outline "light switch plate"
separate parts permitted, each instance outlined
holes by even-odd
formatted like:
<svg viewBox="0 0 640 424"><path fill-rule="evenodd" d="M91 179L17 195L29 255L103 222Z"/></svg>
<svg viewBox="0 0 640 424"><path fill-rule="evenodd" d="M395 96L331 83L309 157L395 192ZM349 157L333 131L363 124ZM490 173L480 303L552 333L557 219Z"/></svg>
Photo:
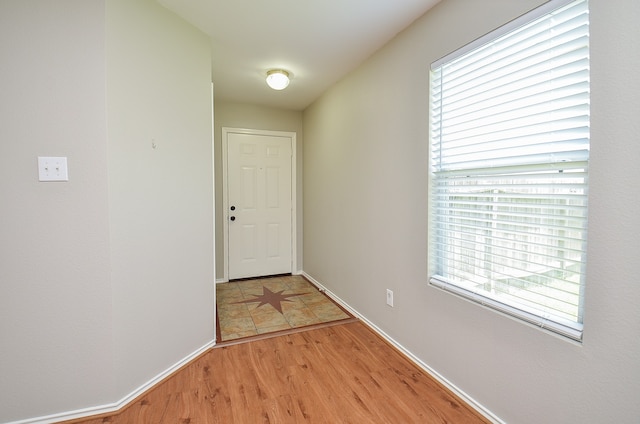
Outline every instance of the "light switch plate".
<svg viewBox="0 0 640 424"><path fill-rule="evenodd" d="M38 165L39 181L68 181L68 176L67 157L38 157Z"/></svg>

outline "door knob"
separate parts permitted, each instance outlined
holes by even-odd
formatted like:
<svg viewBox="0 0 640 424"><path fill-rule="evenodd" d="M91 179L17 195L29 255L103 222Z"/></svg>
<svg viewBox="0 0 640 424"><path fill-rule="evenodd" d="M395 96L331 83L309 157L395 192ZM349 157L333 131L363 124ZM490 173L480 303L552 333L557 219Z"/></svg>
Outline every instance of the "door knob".
<svg viewBox="0 0 640 424"><path fill-rule="evenodd" d="M235 221L236 217L235 219L235 216L231 216L230 219L231 221Z"/></svg>
<svg viewBox="0 0 640 424"><path fill-rule="evenodd" d="M235 206L231 206L230 208L233 212L236 208Z"/></svg>

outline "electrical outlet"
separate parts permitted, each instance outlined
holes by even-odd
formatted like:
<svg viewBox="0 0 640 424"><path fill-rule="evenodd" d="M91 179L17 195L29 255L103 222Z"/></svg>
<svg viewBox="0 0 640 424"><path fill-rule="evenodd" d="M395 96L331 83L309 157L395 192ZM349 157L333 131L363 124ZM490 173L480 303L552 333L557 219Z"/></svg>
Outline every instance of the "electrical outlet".
<svg viewBox="0 0 640 424"><path fill-rule="evenodd" d="M38 157L38 161L39 181L67 181L69 180L68 176L67 157Z"/></svg>
<svg viewBox="0 0 640 424"><path fill-rule="evenodd" d="M392 307L394 306L393 301L393 291L389 289L387 289L386 294L386 304Z"/></svg>

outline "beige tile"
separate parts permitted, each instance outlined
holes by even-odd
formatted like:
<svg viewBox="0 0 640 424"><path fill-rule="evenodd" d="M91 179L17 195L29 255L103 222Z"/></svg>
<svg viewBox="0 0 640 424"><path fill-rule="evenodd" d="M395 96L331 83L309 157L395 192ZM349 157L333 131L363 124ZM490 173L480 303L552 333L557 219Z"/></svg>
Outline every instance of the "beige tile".
<svg viewBox="0 0 640 424"><path fill-rule="evenodd" d="M252 280L247 280L249 281L241 281L236 283L241 291L245 293L249 290L261 290L262 284L261 282Z"/></svg>
<svg viewBox="0 0 640 424"><path fill-rule="evenodd" d="M244 299L243 292L239 291L232 291L228 292L218 293L216 299L217 305L222 306L236 302Z"/></svg>
<svg viewBox="0 0 640 424"><path fill-rule="evenodd" d="M265 282L263 286L264 287L268 288L270 291L275 292L285 291L289 290L289 287L285 282L281 281L268 281L270 282Z"/></svg>
<svg viewBox="0 0 640 424"><path fill-rule="evenodd" d="M326 303L318 306L312 309L314 314L323 321L331 321L349 318L349 315L333 303Z"/></svg>
<svg viewBox="0 0 640 424"><path fill-rule="evenodd" d="M334 304L328 297L323 294L318 292L319 293L314 293L302 296L299 299L303 301L305 305L312 308L319 305L330 304Z"/></svg>
<svg viewBox="0 0 640 424"><path fill-rule="evenodd" d="M288 311L284 314L286 319L292 327L294 327L321 323L322 321L307 308L301 309L296 309Z"/></svg>
<svg viewBox="0 0 640 424"><path fill-rule="evenodd" d="M298 297L291 297L284 300L286 301L281 302L281 304L283 312L287 310L305 308L307 307L305 303Z"/></svg>
<svg viewBox="0 0 640 424"><path fill-rule="evenodd" d="M286 288L286 285L284 283L276 281L271 281L268 279L260 279L256 280L249 280L241 281L237 283L240 289L244 294L250 293L263 294L263 287L265 286L272 290L279 287L284 286L282 289ZM281 290L280 288L277 290Z"/></svg>
<svg viewBox="0 0 640 424"><path fill-rule="evenodd" d="M286 330L290 329L292 327L286 322L283 324L269 327L257 328L258 335L259 334L266 334L272 332Z"/></svg>
<svg viewBox="0 0 640 424"><path fill-rule="evenodd" d="M251 318L249 310L247 306L243 304L224 304L219 307L217 311L219 320L224 321L231 319L244 318L244 317Z"/></svg>
<svg viewBox="0 0 640 424"><path fill-rule="evenodd" d="M302 282L306 284L311 284L306 278L301 275L293 275L289 277L288 276L287 281L292 282Z"/></svg>
<svg viewBox="0 0 640 424"><path fill-rule="evenodd" d="M224 320L220 320L220 328L223 338L227 335L232 334L244 332L252 332L256 333L256 329L253 320L249 317L243 317L239 318Z"/></svg>
<svg viewBox="0 0 640 424"><path fill-rule="evenodd" d="M219 302L217 305L218 311L232 310L243 309L247 309L247 304L241 303L239 303L234 300L235 301L229 302Z"/></svg>
<svg viewBox="0 0 640 424"><path fill-rule="evenodd" d="M288 281L288 285L289 289L295 291L299 291L318 292L317 288L306 281L304 280L290 280L292 281Z"/></svg>
<svg viewBox="0 0 640 424"><path fill-rule="evenodd" d="M252 330L254 331L247 331L236 333L221 335L221 341L226 341L235 340L241 338L255 336L259 334L256 330Z"/></svg>
<svg viewBox="0 0 640 424"><path fill-rule="evenodd" d="M238 287L236 283L218 283L220 284L216 284L216 291L218 296L227 293L231 293L240 291L239 285Z"/></svg>
<svg viewBox="0 0 640 424"><path fill-rule="evenodd" d="M256 328L261 328L277 326L285 324L286 326L287 321L283 315L270 305L263 305L256 308L251 309L250 313Z"/></svg>

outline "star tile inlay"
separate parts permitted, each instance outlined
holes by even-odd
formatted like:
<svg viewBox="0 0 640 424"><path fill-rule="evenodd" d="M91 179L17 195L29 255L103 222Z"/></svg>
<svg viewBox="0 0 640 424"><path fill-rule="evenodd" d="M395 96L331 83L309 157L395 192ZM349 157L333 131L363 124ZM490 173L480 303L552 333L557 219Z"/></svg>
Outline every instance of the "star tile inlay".
<svg viewBox="0 0 640 424"><path fill-rule="evenodd" d="M233 302L234 304L249 303L253 303L260 302L257 307L267 304L272 305L278 312L283 313L282 308L281 302L292 302L287 298L309 294L307 293L281 294L286 290L282 290L277 292L273 292L266 287L262 287L263 289L263 295L253 295L255 299L250 299L242 301L237 302Z"/></svg>

